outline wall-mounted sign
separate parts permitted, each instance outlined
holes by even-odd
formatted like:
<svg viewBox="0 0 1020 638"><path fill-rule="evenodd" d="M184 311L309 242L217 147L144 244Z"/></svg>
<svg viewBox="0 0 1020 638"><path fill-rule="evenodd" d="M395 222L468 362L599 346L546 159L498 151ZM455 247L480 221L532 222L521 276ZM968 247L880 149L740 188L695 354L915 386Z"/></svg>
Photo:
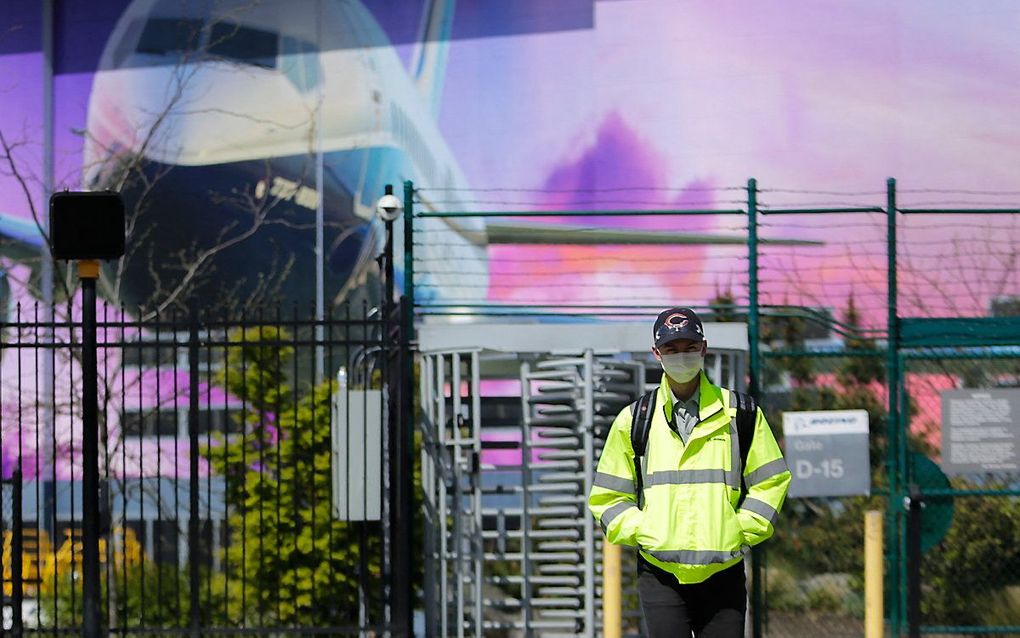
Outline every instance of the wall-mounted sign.
<svg viewBox="0 0 1020 638"><path fill-rule="evenodd" d="M1020 470L1020 388L1000 389L970 389L945 391L941 394L942 408L942 468L948 474L999 472L1015 472Z"/></svg>
<svg viewBox="0 0 1020 638"><path fill-rule="evenodd" d="M785 455L793 477L789 492L790 497L870 495L869 426L868 412L864 410L846 410L842 411L815 411L785 412L783 416L783 427L785 439Z"/></svg>

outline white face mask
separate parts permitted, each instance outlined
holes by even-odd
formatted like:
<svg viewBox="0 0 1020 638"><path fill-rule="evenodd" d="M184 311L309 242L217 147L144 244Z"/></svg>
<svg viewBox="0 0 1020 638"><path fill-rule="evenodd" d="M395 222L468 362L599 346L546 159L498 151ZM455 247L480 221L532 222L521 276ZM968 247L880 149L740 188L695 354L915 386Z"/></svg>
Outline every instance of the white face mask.
<svg viewBox="0 0 1020 638"><path fill-rule="evenodd" d="M665 373L672 379L680 383L685 383L695 378L704 366L704 355L700 352L683 352L672 354L661 354L661 365Z"/></svg>

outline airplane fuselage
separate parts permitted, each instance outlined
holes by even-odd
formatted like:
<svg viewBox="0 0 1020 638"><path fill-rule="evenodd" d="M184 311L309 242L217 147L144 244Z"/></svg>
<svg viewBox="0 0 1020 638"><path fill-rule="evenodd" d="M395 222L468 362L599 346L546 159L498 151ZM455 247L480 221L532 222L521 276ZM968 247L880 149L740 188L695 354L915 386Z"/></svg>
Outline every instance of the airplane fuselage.
<svg viewBox="0 0 1020 638"><path fill-rule="evenodd" d="M121 190L133 214L119 296L128 305L160 303L172 294L180 305L264 299L308 307L316 292L316 226L320 209L323 223L324 295L328 301L343 298L365 283L383 239L373 211L384 185L407 179L441 188L460 189L465 182L417 90L371 15L358 2L323 2L321 15L308 10L317 3L272 3L220 14L182 14L179 1L136 0L124 13L107 45L90 100L85 161L86 186ZM485 294L487 275L485 246L437 220L418 220L417 227L440 248L423 247L428 257L452 258L450 268L416 277L425 294L438 295L444 284ZM485 226L469 223L476 236Z"/></svg>

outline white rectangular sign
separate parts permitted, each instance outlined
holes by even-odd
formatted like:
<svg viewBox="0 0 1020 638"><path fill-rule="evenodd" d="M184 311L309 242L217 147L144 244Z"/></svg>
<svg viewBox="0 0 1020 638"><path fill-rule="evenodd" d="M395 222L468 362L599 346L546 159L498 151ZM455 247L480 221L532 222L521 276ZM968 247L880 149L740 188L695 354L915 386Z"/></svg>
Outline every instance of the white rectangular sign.
<svg viewBox="0 0 1020 638"><path fill-rule="evenodd" d="M813 435L854 434L869 434L869 416L866 410L850 410L834 411L809 411L785 412L783 417L784 431L785 436Z"/></svg>

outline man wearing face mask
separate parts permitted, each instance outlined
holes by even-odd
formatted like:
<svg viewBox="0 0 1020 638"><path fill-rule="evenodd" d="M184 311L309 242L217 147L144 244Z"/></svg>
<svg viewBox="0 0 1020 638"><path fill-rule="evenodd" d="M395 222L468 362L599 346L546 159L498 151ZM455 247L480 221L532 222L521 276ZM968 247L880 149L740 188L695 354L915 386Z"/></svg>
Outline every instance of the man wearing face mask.
<svg viewBox="0 0 1020 638"><path fill-rule="evenodd" d="M638 590L648 637L741 638L744 634L746 591L743 557L750 547L771 537L792 476L761 409L745 412L747 431L754 431L750 442L744 442L745 464L739 439L737 399L731 391L713 384L703 372L707 344L699 317L691 308L674 307L661 312L654 323L652 351L665 371L655 397L643 454L639 454L640 481L636 473L632 427L637 421L635 403L621 411L608 434L589 497L589 507L611 543L639 547Z"/></svg>

